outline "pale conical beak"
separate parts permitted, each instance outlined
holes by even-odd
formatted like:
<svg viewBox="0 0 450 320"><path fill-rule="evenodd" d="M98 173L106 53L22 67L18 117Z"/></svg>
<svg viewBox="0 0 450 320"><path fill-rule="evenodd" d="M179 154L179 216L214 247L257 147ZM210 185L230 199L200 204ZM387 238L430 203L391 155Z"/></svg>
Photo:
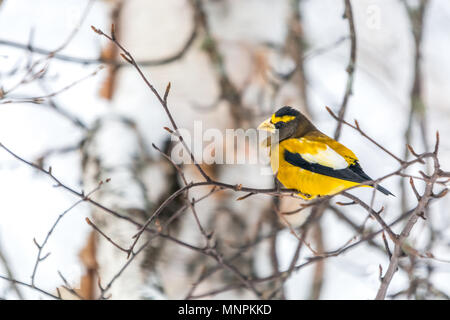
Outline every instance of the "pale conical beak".
<svg viewBox="0 0 450 320"><path fill-rule="evenodd" d="M270 135L270 136L263 140L260 145L263 147L270 147L270 146L272 142L272 137L276 132L276 130L275 125L270 122L271 120L271 118L269 118L267 119L259 125L257 129L260 130L268 132Z"/></svg>
<svg viewBox="0 0 450 320"><path fill-rule="evenodd" d="M260 130L266 131L272 134L273 133L275 133L276 129L274 125L270 122L271 118L269 118L267 119L259 125L257 129Z"/></svg>

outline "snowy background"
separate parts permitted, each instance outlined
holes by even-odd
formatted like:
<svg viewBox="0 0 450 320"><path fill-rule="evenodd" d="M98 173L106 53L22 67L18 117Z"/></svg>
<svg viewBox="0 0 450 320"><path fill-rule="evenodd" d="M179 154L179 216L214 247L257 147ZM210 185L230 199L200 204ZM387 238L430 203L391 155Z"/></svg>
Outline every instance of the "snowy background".
<svg viewBox="0 0 450 320"><path fill-rule="evenodd" d="M352 0L358 45L355 81L346 116L349 121L356 119L368 134L397 155L403 155L413 69L413 41L410 24L403 4L396 0ZM55 188L51 180L0 150L0 249L16 279L29 283L37 252L33 237L40 243L58 216L79 199L59 188ZM213 0L207 2L211 31L220 42L230 78L239 86L247 82L255 54L249 49L269 43L273 47L282 46L287 33L286 19L291 9L289 1L269 0ZM114 99L109 101L99 96L100 87L107 76L106 68L53 98L60 107L79 118L88 126L94 125L97 119L114 115L134 114L147 142L161 145L168 134L161 128L168 124L163 111L132 68L121 68ZM444 169L450 169L450 98L450 58L450 2L446 0L431 0L426 14L423 41L423 84L427 115L429 141L433 144L435 131L439 130L441 137L441 162ZM234 124L225 117L227 106L220 103L211 111L205 113L199 109L214 104L218 91L212 65L208 65L198 40L182 59L166 66L146 68L157 88L163 91L168 80L172 82L171 101L173 113L180 127L191 129L193 121L201 115L205 127L232 128ZM58 48L72 32L85 8L87 0L4 0L0 7L0 40L9 40L50 50ZM133 1L125 6L123 14L132 17L120 30L125 45L138 59L154 59L168 56L184 43L192 27L187 1ZM0 104L0 142L25 159L35 160L47 150L78 144L83 131L47 107L28 103ZM386 269L389 261L386 255L364 243L337 257L326 259L321 299L373 299L379 287L379 265ZM304 61L311 114L317 126L328 135L333 134L337 122L324 110L326 105L337 111L345 90L350 40L346 40ZM91 230L84 219L91 214L88 204L80 204L59 222L46 248L52 254L40 264L36 280L38 286L51 292L62 283L58 270L75 286L84 271L79 255ZM304 0L301 5L304 33L307 40L307 53L329 45L348 35L348 23L342 16L345 7L342 0ZM95 1L75 37L61 53L75 57L96 58L107 43L91 30L91 24L109 32L111 1ZM354 151L368 175L376 178L395 170L397 163L350 128L344 127L340 141ZM429 220L417 222L410 241L417 248L422 248L429 231L425 224L434 223L442 232L442 240L432 248L436 256L450 261L450 196L431 205ZM45 83L49 92L58 90L94 72L99 65L84 65L51 59ZM62 181L77 190L83 189L82 154L76 151L48 157L45 162ZM10 73L27 65L30 52L0 44L0 86L6 91L22 79L23 72ZM325 249L329 251L340 247L356 233L329 211L321 219ZM313 265L295 273L287 283L286 296L290 299L308 299L313 271ZM298 240L286 230L281 233L277 244L281 271L288 267ZM436 288L450 295L450 263L433 261L434 270L432 281ZM401 213L399 197L384 197L379 193L374 206L386 206L385 220L392 221ZM7 98L42 96L42 87L34 82L20 87ZM246 185L270 187L271 178L249 173L258 172L258 168L246 169ZM394 293L407 288L408 275L401 269L394 277L389 292ZM264 277L271 273L267 256L260 256L255 264L257 274ZM250 105L261 85L253 78L243 98ZM9 283L0 279L0 298L17 299ZM361 224L367 215L363 210L344 208L349 217ZM393 177L382 184L395 194L400 196L399 177ZM241 183L242 171L230 169L223 179L231 183ZM424 151L419 129L414 127L412 144L418 152ZM290 99L276 98L276 105L265 104L265 115ZM22 287L25 298L45 298L40 293ZM353 193L370 202L371 193L366 190L358 190ZM277 67L282 59L271 51L268 60ZM122 143L120 136L106 138L105 143ZM247 127L256 126L264 117L258 115ZM377 222L369 221L367 229L378 230ZM112 179L113 188L121 189L120 180ZM7 271L0 261L0 275ZM412 207L415 196L408 190ZM118 154L108 154L118 160L122 155ZM32 54L31 59L39 59L42 55ZM402 230L399 224L394 230ZM304 253L298 263L304 261Z"/></svg>

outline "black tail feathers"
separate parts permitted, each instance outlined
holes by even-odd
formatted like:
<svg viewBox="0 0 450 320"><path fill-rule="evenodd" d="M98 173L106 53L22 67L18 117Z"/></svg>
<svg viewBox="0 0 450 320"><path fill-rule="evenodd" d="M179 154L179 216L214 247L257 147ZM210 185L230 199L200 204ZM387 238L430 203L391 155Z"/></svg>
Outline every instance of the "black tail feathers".
<svg viewBox="0 0 450 320"><path fill-rule="evenodd" d="M388 190L383 187L379 185L376 186L378 187L376 187L378 191L379 191L386 195L391 195L395 197L395 195Z"/></svg>

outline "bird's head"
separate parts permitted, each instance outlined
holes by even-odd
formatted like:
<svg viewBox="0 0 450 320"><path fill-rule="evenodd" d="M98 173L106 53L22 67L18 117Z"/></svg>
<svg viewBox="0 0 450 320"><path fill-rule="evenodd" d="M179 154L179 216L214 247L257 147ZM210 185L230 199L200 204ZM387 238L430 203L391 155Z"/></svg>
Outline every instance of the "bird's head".
<svg viewBox="0 0 450 320"><path fill-rule="evenodd" d="M299 111L289 106L285 106L276 111L272 116L263 122L258 126L258 130L263 130L273 134L278 130L279 142L289 138L297 138L301 137L311 130L315 129L314 125Z"/></svg>

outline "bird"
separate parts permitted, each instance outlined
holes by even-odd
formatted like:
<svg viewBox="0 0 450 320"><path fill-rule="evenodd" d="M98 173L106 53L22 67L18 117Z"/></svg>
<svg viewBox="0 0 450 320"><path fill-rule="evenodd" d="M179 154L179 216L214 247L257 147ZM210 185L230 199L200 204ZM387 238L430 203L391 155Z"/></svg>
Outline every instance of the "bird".
<svg viewBox="0 0 450 320"><path fill-rule="evenodd" d="M271 115L271 117L264 121L258 126L258 130L268 131L271 135L263 143L266 147L270 147L270 159L272 170L279 182L286 188L297 190L300 197L307 200L329 195L333 195L351 187L358 186L373 187L369 185L360 184L372 180L363 170L356 155L349 149L342 144L326 135L316 128L308 118L299 111L289 106L284 106ZM376 185L376 189L386 195L395 196L391 192L380 185Z"/></svg>

